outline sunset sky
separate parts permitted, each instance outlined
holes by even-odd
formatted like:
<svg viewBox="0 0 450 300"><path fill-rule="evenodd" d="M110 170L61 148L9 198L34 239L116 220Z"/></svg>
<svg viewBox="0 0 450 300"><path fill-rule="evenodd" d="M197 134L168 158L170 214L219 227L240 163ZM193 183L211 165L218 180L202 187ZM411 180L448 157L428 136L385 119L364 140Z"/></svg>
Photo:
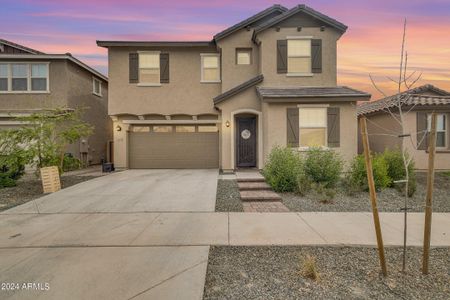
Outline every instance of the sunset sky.
<svg viewBox="0 0 450 300"><path fill-rule="evenodd" d="M274 2L266 0L235 1L217 0L169 0L163 1L141 0L0 0L0 37L48 53L70 53L107 75L107 50L96 46L95 40L210 40L214 34L278 2L289 9L298 4L305 4L347 25L349 29L339 41L338 48L338 84L345 85L371 92L374 100L380 95L372 88L368 75L372 74L383 89L388 93L395 92L395 87L385 76L397 76L400 51L403 19L407 17L407 46L410 71L417 70L424 73L419 84L430 83L444 89L450 90L450 0L444 0L390 0L364 1L360 0L338 1L280 1Z"/></svg>

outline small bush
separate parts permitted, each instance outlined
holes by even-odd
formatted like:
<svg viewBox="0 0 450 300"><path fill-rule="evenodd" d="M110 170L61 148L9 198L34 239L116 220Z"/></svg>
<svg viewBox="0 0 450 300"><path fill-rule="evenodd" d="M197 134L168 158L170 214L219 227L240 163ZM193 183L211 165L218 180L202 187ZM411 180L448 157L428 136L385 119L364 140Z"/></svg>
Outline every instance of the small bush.
<svg viewBox="0 0 450 300"><path fill-rule="evenodd" d="M332 202L332 201L336 195L336 189L334 188L330 188L326 187L323 183L313 183L311 189L311 197L325 204Z"/></svg>
<svg viewBox="0 0 450 300"><path fill-rule="evenodd" d="M402 154L401 150L392 150L386 149L382 155L387 164L388 170L388 175L391 180L390 187L395 187L404 194L405 184L394 184L394 181L400 180L404 180L406 177L405 171ZM409 180L408 187L408 195L411 197L415 193L416 189L416 179L414 171L414 161L411 161L408 167ZM409 158L407 155L406 157L408 160Z"/></svg>
<svg viewBox="0 0 450 300"><path fill-rule="evenodd" d="M312 182L319 183L327 188L331 188L335 187L339 180L342 172L343 166L343 162L337 153L331 150L325 150L318 148L313 148L307 151L304 163L304 170L305 174Z"/></svg>
<svg viewBox="0 0 450 300"><path fill-rule="evenodd" d="M22 163L22 159L18 152L13 155L1 156L0 159L0 188L7 187L11 187L16 185L16 181L24 174L25 168Z"/></svg>
<svg viewBox="0 0 450 300"><path fill-rule="evenodd" d="M288 148L277 147L272 149L267 162L263 170L263 174L270 186L277 192L291 192L295 190L297 185L297 179L300 172L302 163L299 154Z"/></svg>
<svg viewBox="0 0 450 300"><path fill-rule="evenodd" d="M303 277L311 279L315 281L319 280L319 274L317 270L316 261L315 257L314 257L310 255L305 255L307 256L303 258L303 260L301 264L301 268L300 273Z"/></svg>
<svg viewBox="0 0 450 300"><path fill-rule="evenodd" d="M11 187L16 186L16 180L12 178L7 174L3 173L0 173L0 188Z"/></svg>
<svg viewBox="0 0 450 300"><path fill-rule="evenodd" d="M77 170L81 168L81 162L79 159L75 158L70 154L65 154L64 158L63 159L63 171L65 172L70 171Z"/></svg>
<svg viewBox="0 0 450 300"><path fill-rule="evenodd" d="M299 173L297 177L297 183L296 187L295 192L302 196L305 196L311 190L312 184L311 180L307 177L302 168Z"/></svg>
<svg viewBox="0 0 450 300"><path fill-rule="evenodd" d="M351 165L347 180L353 187L357 186L361 188L361 190L368 190L368 185L366 169L365 164L365 160L363 155L359 155L354 158ZM372 163L373 175L375 183L375 189L380 190L387 187L391 185L391 180L388 175L388 166L383 156L384 155L374 155L372 159Z"/></svg>

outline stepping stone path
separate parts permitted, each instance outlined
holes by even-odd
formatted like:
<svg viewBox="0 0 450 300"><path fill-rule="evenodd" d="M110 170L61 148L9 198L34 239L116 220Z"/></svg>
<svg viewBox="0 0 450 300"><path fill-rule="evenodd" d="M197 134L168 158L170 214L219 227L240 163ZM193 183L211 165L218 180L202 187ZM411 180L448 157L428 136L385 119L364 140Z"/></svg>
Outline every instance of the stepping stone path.
<svg viewBox="0 0 450 300"><path fill-rule="evenodd" d="M242 171L236 172L236 176L241 198L243 205L244 212L289 212L288 208L282 204L280 196L272 190L270 186L265 181L264 177L258 171Z"/></svg>

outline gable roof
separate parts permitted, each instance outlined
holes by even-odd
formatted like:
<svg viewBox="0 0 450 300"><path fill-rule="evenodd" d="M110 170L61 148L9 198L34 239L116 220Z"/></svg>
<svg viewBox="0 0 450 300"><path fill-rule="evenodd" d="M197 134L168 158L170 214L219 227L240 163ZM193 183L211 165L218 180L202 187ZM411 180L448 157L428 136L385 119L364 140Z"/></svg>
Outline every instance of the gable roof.
<svg viewBox="0 0 450 300"><path fill-rule="evenodd" d="M343 33L347 30L347 26L344 24L311 8L303 4L301 4L275 17L256 27L253 33L252 39L255 41L257 34L279 23L300 12L302 12L315 18L335 28Z"/></svg>
<svg viewBox="0 0 450 300"><path fill-rule="evenodd" d="M402 105L427 105L448 104L447 99L450 99L450 92L440 89L430 84L425 85L421 86L377 100L359 105L357 109L357 115L363 115L373 113L397 106L398 102L398 97L403 97L402 101ZM439 95L438 96L422 95L419 94L425 92L433 92Z"/></svg>
<svg viewBox="0 0 450 300"><path fill-rule="evenodd" d="M19 50L28 54L44 54L44 53L34 49L15 43L12 42L4 39L0 39L0 46L3 45L9 46L10 47L15 48ZM0 54L3 54L2 50L1 52L0 50Z"/></svg>
<svg viewBox="0 0 450 300"><path fill-rule="evenodd" d="M263 81L264 78L262 74L248 80L241 84L236 86L229 90L217 96L213 99L215 105L247 89L248 88L253 86Z"/></svg>
<svg viewBox="0 0 450 300"><path fill-rule="evenodd" d="M278 4L276 4L240 22L216 34L213 39L217 41L218 40L222 39L231 34L264 18L274 13L278 13L281 14L287 11L288 11L288 9Z"/></svg>

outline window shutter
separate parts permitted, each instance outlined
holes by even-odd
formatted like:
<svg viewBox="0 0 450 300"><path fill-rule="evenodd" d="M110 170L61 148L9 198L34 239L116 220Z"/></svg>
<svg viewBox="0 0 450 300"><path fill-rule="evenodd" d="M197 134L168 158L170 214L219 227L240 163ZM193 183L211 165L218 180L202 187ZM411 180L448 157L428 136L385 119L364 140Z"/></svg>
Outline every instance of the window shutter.
<svg viewBox="0 0 450 300"><path fill-rule="evenodd" d="M139 58L138 53L129 53L129 83L138 83L139 81Z"/></svg>
<svg viewBox="0 0 450 300"><path fill-rule="evenodd" d="M312 69L312 73L322 73L322 40L320 39L312 39L311 41Z"/></svg>
<svg viewBox="0 0 450 300"><path fill-rule="evenodd" d="M327 133L328 139L327 141L328 147L340 147L340 111L339 107L328 107L327 112Z"/></svg>
<svg viewBox="0 0 450 300"><path fill-rule="evenodd" d="M169 53L161 53L160 56L160 82L163 83L169 83Z"/></svg>
<svg viewBox="0 0 450 300"><path fill-rule="evenodd" d="M287 73L287 40L277 40L277 73L281 74L283 73Z"/></svg>
<svg viewBox="0 0 450 300"><path fill-rule="evenodd" d="M297 108L287 108L287 146L290 147L298 147L299 145L299 109Z"/></svg>
<svg viewBox="0 0 450 300"><path fill-rule="evenodd" d="M428 135L426 131L428 126L427 117L427 113L425 112L417 112L416 120L417 124L417 144L418 150L427 150L428 148Z"/></svg>

